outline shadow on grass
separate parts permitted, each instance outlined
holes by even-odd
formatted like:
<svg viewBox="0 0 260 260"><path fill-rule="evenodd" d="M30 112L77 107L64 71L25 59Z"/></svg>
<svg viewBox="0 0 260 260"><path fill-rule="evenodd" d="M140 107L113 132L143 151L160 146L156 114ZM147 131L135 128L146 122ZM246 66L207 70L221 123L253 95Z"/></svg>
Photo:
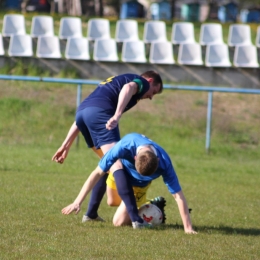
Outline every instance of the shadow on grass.
<svg viewBox="0 0 260 260"><path fill-rule="evenodd" d="M254 228L241 228L231 227L223 225L218 225L220 226L194 226L194 231L195 229L198 233L217 234L237 235L252 236L260 236L260 229ZM175 229L179 229L183 230L183 226L178 224L172 225L174 224L164 224L166 225L161 225L160 228L162 230L171 228Z"/></svg>

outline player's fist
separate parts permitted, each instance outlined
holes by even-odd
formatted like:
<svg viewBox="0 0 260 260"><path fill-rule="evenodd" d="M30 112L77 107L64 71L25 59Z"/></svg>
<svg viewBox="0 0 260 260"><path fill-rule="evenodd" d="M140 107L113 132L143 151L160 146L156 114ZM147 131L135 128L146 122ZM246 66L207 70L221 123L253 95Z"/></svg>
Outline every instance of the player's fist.
<svg viewBox="0 0 260 260"><path fill-rule="evenodd" d="M117 127L119 119L120 118L118 118L115 116L114 116L108 120L106 124L106 129L111 130L115 128L116 127Z"/></svg>

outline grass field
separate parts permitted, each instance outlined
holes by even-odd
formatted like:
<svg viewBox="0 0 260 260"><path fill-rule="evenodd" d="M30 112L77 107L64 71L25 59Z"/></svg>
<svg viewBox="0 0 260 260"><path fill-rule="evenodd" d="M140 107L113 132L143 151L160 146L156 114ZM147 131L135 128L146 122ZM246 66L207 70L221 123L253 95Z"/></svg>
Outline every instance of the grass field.
<svg viewBox="0 0 260 260"><path fill-rule="evenodd" d="M74 118L75 109L76 89L72 86L43 83L29 83L0 81L0 200L1 204L0 219L0 259L119 259L159 259L206 259L260 259L259 191L260 177L259 173L260 139L260 97L256 95L222 94L214 94L212 146L210 155L205 153L205 130L207 94L181 91L167 91L150 101L143 101L122 117L120 125L122 135L131 132L139 132L145 134L163 146L171 157L189 205L192 209L192 222L199 235L185 235L176 204L161 179L154 181L149 192L151 198L160 195L167 199L166 215L168 223L153 230L134 230L129 227L116 228L112 226L112 218L116 208L107 207L105 197L98 213L107 221L103 223L81 223L81 219L87 206L88 199L83 203L82 210L78 215L63 216L60 210L73 201L91 170L97 165L98 159L84 144L81 136L79 140L79 147L73 146L64 165L58 165L51 161L52 156L63 140ZM83 88L83 96L87 95L95 86Z"/></svg>

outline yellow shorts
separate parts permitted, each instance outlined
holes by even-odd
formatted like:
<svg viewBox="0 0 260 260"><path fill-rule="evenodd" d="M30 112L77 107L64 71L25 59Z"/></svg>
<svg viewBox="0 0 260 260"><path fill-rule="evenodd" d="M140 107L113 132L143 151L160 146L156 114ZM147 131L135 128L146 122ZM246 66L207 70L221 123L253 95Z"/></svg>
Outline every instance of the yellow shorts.
<svg viewBox="0 0 260 260"><path fill-rule="evenodd" d="M147 186L143 187L133 187L134 195L136 199L137 206L138 208L147 202L146 194L149 187L150 187L151 183L150 182ZM117 189L113 174L109 174L109 175L107 179L107 186L111 188L112 189L117 190Z"/></svg>

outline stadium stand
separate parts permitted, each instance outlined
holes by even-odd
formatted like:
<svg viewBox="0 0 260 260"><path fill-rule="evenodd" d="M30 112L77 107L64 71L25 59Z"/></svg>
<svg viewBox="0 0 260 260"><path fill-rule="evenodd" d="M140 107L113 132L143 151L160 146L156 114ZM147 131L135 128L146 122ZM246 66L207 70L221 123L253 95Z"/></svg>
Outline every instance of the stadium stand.
<svg viewBox="0 0 260 260"><path fill-rule="evenodd" d="M118 20L116 23L115 34L115 40L110 37L110 20L101 18L89 19L87 26L87 33L85 39L83 36L81 19L77 17L65 17L60 19L59 35L55 36L54 27L54 21L52 16L42 15L32 16L30 36L26 34L25 19L24 15L10 14L6 14L3 19L2 36L0 33L0 56L34 56L33 49L33 42L37 44L35 58L52 58L59 59L63 57L63 52L66 59L83 60L110 61L118 61L120 56L123 63L131 63L173 64L177 63L187 65L204 65L204 61L206 67L242 67L255 68L259 67L257 48L260 48L260 26L257 27L257 33L255 41L255 45L252 44L250 26L246 24L230 24L227 39L223 39L222 25L218 23L203 23L200 28L199 43L196 43L194 35L194 26L192 22L178 22L172 23L171 34L171 40L167 41L166 25L165 21L146 21L144 24L143 39L139 41L139 34L138 21L131 18ZM95 44L95 41L101 39L111 39L106 41L100 41ZM235 47L245 45L244 49ZM11 37L16 35L24 35L21 37ZM205 61L204 58L204 48L201 47L205 45ZM231 63L230 57L235 52ZM33 41L33 38L38 38L38 41ZM174 58L174 52L176 52L177 58ZM119 55L120 50L122 45L122 53Z"/></svg>

